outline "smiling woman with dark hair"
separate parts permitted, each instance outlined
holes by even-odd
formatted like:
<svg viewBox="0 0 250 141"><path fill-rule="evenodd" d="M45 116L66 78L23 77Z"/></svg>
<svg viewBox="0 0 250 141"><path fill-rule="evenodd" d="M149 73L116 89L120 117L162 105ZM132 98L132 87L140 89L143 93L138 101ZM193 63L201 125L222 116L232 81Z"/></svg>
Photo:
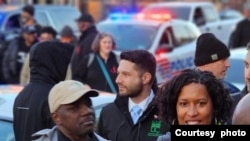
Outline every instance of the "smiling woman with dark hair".
<svg viewBox="0 0 250 141"><path fill-rule="evenodd" d="M212 125L225 124L229 117L232 105L232 100L227 90L223 86L221 82L214 77L212 73L204 71L192 70L187 69L183 71L179 76L177 76L163 86L160 96L158 98L161 115L163 119L174 124L189 125L193 124L200 125Z"/></svg>
<svg viewBox="0 0 250 141"><path fill-rule="evenodd" d="M161 116L162 119L168 122L173 124L186 125L217 125L226 124L226 121L230 118L230 114L232 105L232 100L230 96L228 91L224 88L223 84L218 79L217 80L211 72L187 69L183 71L179 75L175 77L170 81L164 84L162 88L161 92L158 98L158 102ZM167 134L159 137L157 141L166 141L170 139L170 135L168 132Z"/></svg>

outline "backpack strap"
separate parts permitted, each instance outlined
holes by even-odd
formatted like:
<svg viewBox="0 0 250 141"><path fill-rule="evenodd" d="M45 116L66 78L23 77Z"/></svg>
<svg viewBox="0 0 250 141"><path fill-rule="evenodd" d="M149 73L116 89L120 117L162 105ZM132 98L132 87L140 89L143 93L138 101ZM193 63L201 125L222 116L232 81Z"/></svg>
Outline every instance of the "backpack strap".
<svg viewBox="0 0 250 141"><path fill-rule="evenodd" d="M87 67L88 69L89 67L92 63L94 60L95 54L94 53L90 53L89 55Z"/></svg>
<svg viewBox="0 0 250 141"><path fill-rule="evenodd" d="M96 57L99 64L106 79L106 81L107 81L110 88L112 92L112 93L117 94L116 88L115 87L111 79L106 67L104 64L104 63L99 56L96 55L95 57Z"/></svg>

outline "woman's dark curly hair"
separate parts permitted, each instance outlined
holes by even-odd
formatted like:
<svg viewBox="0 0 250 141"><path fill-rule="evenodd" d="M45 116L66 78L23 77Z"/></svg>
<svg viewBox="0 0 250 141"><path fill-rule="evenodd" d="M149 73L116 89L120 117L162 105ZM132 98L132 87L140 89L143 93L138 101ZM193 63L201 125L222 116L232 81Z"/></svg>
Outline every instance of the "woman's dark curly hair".
<svg viewBox="0 0 250 141"><path fill-rule="evenodd" d="M202 84L205 86L212 101L213 107L213 115L214 119L216 118L218 122L224 123L230 117L230 113L232 105L232 100L229 94L229 93L224 87L221 81L215 78L213 74L211 72L195 70L196 69L189 69L182 71L179 75L174 77L174 78L163 85L157 98L158 105L160 110L160 117L170 123L177 119L177 114L176 107L178 98L183 87L191 83L195 83Z"/></svg>

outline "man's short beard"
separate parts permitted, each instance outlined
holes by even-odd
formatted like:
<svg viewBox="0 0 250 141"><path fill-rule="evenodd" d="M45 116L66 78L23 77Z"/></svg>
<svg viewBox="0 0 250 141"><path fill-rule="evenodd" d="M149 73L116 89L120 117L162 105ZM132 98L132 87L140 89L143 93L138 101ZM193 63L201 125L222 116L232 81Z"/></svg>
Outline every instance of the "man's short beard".
<svg viewBox="0 0 250 141"><path fill-rule="evenodd" d="M135 89L132 91L130 91L132 92L128 94L128 97L132 98L137 97L141 94L143 87L144 86L140 83L137 87L137 89Z"/></svg>

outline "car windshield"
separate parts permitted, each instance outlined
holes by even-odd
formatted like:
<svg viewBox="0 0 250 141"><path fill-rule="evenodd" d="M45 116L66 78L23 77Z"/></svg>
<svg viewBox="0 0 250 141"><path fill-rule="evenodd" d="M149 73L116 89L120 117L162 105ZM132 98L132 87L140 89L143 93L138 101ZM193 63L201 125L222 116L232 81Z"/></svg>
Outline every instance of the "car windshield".
<svg viewBox="0 0 250 141"><path fill-rule="evenodd" d="M156 34L157 30L158 27L154 26L141 25L119 24L115 24L117 25L111 24L100 24L96 26L100 32L105 32L110 34L113 36L116 43L116 50L122 51L126 50L135 49L149 49L153 41Z"/></svg>
<svg viewBox="0 0 250 141"><path fill-rule="evenodd" d="M0 129L0 141L13 141L15 140L14 137L13 127L12 122L4 121L5 120L0 120L0 126L1 124Z"/></svg>
<svg viewBox="0 0 250 141"><path fill-rule="evenodd" d="M154 14L152 13L162 14L167 13L171 14L171 17L176 19L180 19L187 20L189 19L190 11L192 10L188 7L175 7L159 6L155 7L151 6L153 7L148 7L142 10L142 13L147 13Z"/></svg>
<svg viewBox="0 0 250 141"><path fill-rule="evenodd" d="M75 9L68 9L70 10L61 11L55 10L51 10L51 15L53 20L55 24L56 30L58 31L62 31L60 30L64 27L62 26L68 25L72 27L74 31L75 31L79 30L77 29L77 25L75 21L75 19L79 17L80 15L80 13Z"/></svg>
<svg viewBox="0 0 250 141"><path fill-rule="evenodd" d="M244 84L245 83L244 76L244 61L241 59L231 59L233 58L229 59L230 65L230 66L226 74L225 80L232 83Z"/></svg>
<svg viewBox="0 0 250 141"><path fill-rule="evenodd" d="M5 13L0 12L0 27L2 27L5 17Z"/></svg>

